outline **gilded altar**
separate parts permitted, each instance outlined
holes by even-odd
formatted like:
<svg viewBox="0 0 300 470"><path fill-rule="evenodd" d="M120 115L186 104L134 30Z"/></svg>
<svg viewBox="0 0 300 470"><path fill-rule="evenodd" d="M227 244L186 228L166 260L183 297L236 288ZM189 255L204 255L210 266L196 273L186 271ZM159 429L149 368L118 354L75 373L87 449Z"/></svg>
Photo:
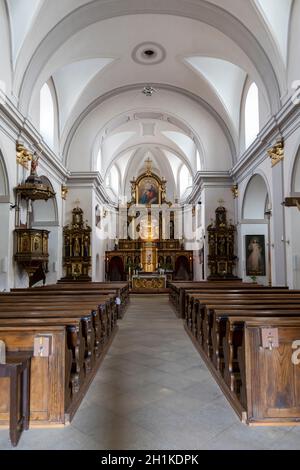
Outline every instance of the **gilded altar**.
<svg viewBox="0 0 300 470"><path fill-rule="evenodd" d="M155 275L150 275L148 276L144 275L138 276L140 275L133 275L132 278L132 289L135 290L152 289L150 290L161 289L165 289L166 287L167 277L164 275L159 276Z"/></svg>
<svg viewBox="0 0 300 470"><path fill-rule="evenodd" d="M193 280L193 251L185 250L183 240L178 238L175 227L176 218L181 209L177 203L173 205L166 197L167 180L152 172L152 162L148 158L146 162L146 170L140 175L131 180L131 199L127 206L127 217L124 223L123 238L115 240L114 250L106 251L106 263L105 267L107 280L114 281L127 280L131 279L131 275L137 273L156 273L161 269L168 274L169 279L188 280Z"/></svg>
<svg viewBox="0 0 300 470"><path fill-rule="evenodd" d="M231 279L236 278L234 274L234 268L236 263L235 248L235 235L236 229L234 225L227 221L227 210L221 206L216 209L216 219L207 227L208 237L208 265L210 273L208 280Z"/></svg>
<svg viewBox="0 0 300 470"><path fill-rule="evenodd" d="M72 223L63 228L64 244L63 263L66 271L65 280L90 281L89 271L91 266L91 228L83 221L83 212L81 208L77 207L72 210Z"/></svg>

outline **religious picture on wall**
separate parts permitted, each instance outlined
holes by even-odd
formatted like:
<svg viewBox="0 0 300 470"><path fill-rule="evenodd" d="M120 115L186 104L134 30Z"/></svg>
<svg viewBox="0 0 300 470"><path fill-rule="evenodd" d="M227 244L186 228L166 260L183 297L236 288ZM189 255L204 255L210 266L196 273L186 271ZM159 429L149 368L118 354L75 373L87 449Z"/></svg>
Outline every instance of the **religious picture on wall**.
<svg viewBox="0 0 300 470"><path fill-rule="evenodd" d="M158 204L160 203L159 198L159 186L156 180L155 179L150 177L151 178L143 178L139 184L138 187L138 203L141 204Z"/></svg>
<svg viewBox="0 0 300 470"><path fill-rule="evenodd" d="M246 276L266 276L265 248L265 235L246 235L245 239L246 247Z"/></svg>

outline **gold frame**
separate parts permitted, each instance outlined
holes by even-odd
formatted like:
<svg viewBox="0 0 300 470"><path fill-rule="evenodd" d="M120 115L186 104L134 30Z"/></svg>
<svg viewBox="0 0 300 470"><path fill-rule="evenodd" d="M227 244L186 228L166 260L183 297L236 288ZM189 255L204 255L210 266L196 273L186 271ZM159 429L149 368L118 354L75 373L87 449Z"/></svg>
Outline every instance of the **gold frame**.
<svg viewBox="0 0 300 470"><path fill-rule="evenodd" d="M159 204L160 206L162 199L161 195L162 193L162 185L160 180L156 175L150 174L152 175L142 175L142 177L137 180L136 185L135 192L136 190L135 198L137 206L138 205L144 205L144 204L139 202L139 194L140 188L144 181L155 181L157 189L158 189L158 202L154 204ZM151 206L151 204L145 204L147 206Z"/></svg>
<svg viewBox="0 0 300 470"><path fill-rule="evenodd" d="M163 177L162 180L160 177L153 173L146 172L139 176L138 178L131 181L131 191L132 197L131 204L141 205L147 207L151 207L151 204L143 204L139 202L139 194L140 186L144 180L154 180L157 186L158 192L158 200L157 204L160 205L167 201L165 200L166 192L166 181Z"/></svg>

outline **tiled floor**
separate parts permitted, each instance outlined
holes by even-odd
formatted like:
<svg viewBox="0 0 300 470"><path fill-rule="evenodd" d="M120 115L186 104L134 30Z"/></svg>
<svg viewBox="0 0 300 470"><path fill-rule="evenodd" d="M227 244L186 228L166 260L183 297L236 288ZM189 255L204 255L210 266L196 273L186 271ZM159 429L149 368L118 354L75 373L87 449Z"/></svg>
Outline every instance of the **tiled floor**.
<svg viewBox="0 0 300 470"><path fill-rule="evenodd" d="M176 318L166 296L133 296L128 310L123 320L119 322L119 331L112 346L71 425L63 429L44 430L36 429L23 433L18 449L144 449L179 449L300 449L300 428L249 428L241 424L203 363L184 330L181 321ZM7 449L11 448L8 438L8 432L1 430L0 435L0 449Z"/></svg>

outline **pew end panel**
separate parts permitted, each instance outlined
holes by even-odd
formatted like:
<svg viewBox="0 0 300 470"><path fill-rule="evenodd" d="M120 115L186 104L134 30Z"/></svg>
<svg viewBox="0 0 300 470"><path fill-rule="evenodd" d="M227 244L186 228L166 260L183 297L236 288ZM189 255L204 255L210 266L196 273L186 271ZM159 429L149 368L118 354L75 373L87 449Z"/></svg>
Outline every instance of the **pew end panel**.
<svg viewBox="0 0 300 470"><path fill-rule="evenodd" d="M284 324L283 318L277 321L268 322L264 325L246 320L244 333L245 353L246 396L248 415L247 424L251 426L278 425L300 425L300 320L291 320L288 324ZM262 328L274 328L278 330L279 347L268 349L262 347Z"/></svg>
<svg viewBox="0 0 300 470"><path fill-rule="evenodd" d="M65 423L65 398L64 394L65 390L65 352L66 336L65 327L56 326L51 328L47 327L29 327L1 327L0 332L0 338L5 342L8 352L14 352L33 349L34 339L37 335L52 335L52 354L48 357L32 357L31 362L30 385L30 428L36 424L50 426L56 426ZM0 388L0 426L8 426L9 418L9 385L6 380Z"/></svg>

